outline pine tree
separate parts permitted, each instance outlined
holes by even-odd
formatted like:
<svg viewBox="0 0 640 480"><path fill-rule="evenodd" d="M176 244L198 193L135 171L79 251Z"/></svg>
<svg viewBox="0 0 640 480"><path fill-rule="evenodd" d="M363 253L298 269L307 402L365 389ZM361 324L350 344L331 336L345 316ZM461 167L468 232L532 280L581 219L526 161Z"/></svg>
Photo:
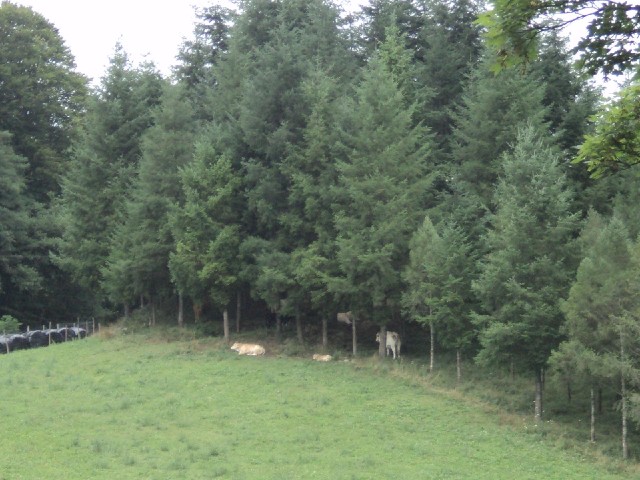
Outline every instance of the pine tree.
<svg viewBox="0 0 640 480"><path fill-rule="evenodd" d="M214 119L222 134L221 140L234 162L234 169L241 170L245 187L247 236L242 249L249 273L243 276L250 284L253 296L262 300L273 310L281 311L282 299L288 298L288 310L299 319L309 311L308 298L298 284L288 281L283 284L275 279L292 278L292 252L303 246L308 239L290 235L288 231L299 214L290 202L292 174L298 168L292 164L303 141L312 101L305 93L303 86L311 73L319 69L331 77L348 80L352 78L353 64L344 35L340 30L339 10L333 5L323 0L282 2L278 3L254 0L242 3L242 11L235 22L230 39L229 51L213 71L221 85L214 96L216 108Z"/></svg>
<svg viewBox="0 0 640 480"><path fill-rule="evenodd" d="M567 332L570 343L564 345L558 355L572 351L571 363L587 371L593 380L606 379L620 384L622 424L622 456L628 458L628 444L626 426L630 411L628 402L632 392L640 386L637 381L640 363L633 353L640 346L637 341L640 329L640 286L637 279L640 272L638 242L630 242L627 229L616 216L607 224L603 225L603 220L592 212L581 238L585 248L585 256L579 266L576 280L572 286L566 301L562 304L567 320Z"/></svg>
<svg viewBox="0 0 640 480"><path fill-rule="evenodd" d="M456 181L463 184L465 190L479 197L488 208L491 204L491 199L500 169L501 154L507 150L516 140L518 129L529 122L542 130L546 111L543 106L544 86L518 71L512 70L505 71L496 76L489 69L489 59L485 58L473 75L462 98L462 106L454 115L456 126L453 132L452 145L452 173Z"/></svg>
<svg viewBox="0 0 640 480"><path fill-rule="evenodd" d="M430 334L430 370L433 371L435 364L435 350L436 334L440 337L440 345L455 348L457 355L457 364L458 380L460 380L461 372L460 364L462 350L468 349L473 338L473 330L471 322L471 309L474 303L471 293L471 281L475 272L475 260L471 246L461 228L453 222L443 223L438 230L427 215L423 224L414 234L410 243L410 258L404 273L406 285L402 300L403 306L415 321L429 326Z"/></svg>
<svg viewBox="0 0 640 480"><path fill-rule="evenodd" d="M480 333L481 350L477 357L480 362L506 365L511 363L535 374L536 384L536 419L542 418L542 371L546 366L550 353L561 341L562 317L558 302L566 288L573 273L574 247L572 239L577 229L577 216L570 212L571 192L566 189L566 180L560 171L558 154L541 141L534 126L521 130L513 152L502 155L503 173L495 193L496 213L491 219L491 228L487 236L489 252L481 265L481 274L473 286L486 313L476 318Z"/></svg>
<svg viewBox="0 0 640 480"><path fill-rule="evenodd" d="M157 302L171 297L173 290L168 267L169 252L173 250L174 244L168 222L168 216L174 204L179 202L182 197L182 192L178 170L192 160L195 137L195 125L193 109L181 88L168 85L162 98L162 104L154 111L154 125L143 134L141 142L142 155L130 196L125 207L125 221L116 228L112 247L103 274L104 279L103 286L113 302L127 304L140 295L147 297L154 307Z"/></svg>
<svg viewBox="0 0 640 480"><path fill-rule="evenodd" d="M413 109L407 107L401 91L379 58L374 57L365 71L354 102L345 104L345 120L344 159L337 164L339 176L336 192L337 259L341 273L329 286L333 292L345 294L353 312L359 317L368 318L380 325L383 339L386 325L399 312L401 294L403 287L402 272L408 261L409 239L423 217L429 194L429 134L420 126L413 126L412 117ZM384 340L379 351L384 354Z"/></svg>
<svg viewBox="0 0 640 480"><path fill-rule="evenodd" d="M209 300L223 313L224 337L229 340L228 307L232 295L237 289L242 265L239 261L240 243L242 237L241 198L241 179L233 168L230 156L218 151L212 141L215 135L210 132L197 142L194 161L181 170L184 204L175 209L171 216L171 229L176 242L175 250L170 254L169 265L172 278L180 294L190 297L194 304L199 307Z"/></svg>
<svg viewBox="0 0 640 480"><path fill-rule="evenodd" d="M110 242L116 230L124 221L125 208L141 155L141 135L153 124L152 109L159 104L163 80L150 64L134 69L122 47L118 45L109 67L96 94L92 96L88 105L85 124L81 135L74 149L70 167L63 180L63 189L61 201L61 219L64 230L55 262L65 271L69 272L77 283L88 295L93 296L92 303L98 313L105 304L106 296L102 288L102 273L112 247Z"/></svg>

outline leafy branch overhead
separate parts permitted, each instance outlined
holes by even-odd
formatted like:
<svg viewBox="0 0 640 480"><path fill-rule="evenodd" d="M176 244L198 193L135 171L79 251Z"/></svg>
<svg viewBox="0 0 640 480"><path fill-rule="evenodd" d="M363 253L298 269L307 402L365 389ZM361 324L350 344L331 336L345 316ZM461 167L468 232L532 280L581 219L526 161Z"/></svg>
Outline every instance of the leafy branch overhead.
<svg viewBox="0 0 640 480"><path fill-rule="evenodd" d="M587 72L593 75L599 72L605 76L618 75L637 66L640 59L640 7L637 3L624 1L564 0L493 0L493 9L481 15L478 22L486 28L486 37L488 45L497 53L499 61L497 67L503 68L517 64L525 64L530 62L536 57L538 40L541 33L553 30L557 31L568 27L574 29L585 28L575 50L580 53L580 62Z"/></svg>

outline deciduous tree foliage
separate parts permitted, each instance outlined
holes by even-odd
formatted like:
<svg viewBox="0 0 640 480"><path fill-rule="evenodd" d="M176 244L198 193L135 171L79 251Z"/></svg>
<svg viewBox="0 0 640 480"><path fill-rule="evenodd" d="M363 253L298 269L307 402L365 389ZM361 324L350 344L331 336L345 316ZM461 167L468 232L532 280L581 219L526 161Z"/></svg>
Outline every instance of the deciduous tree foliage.
<svg viewBox="0 0 640 480"><path fill-rule="evenodd" d="M596 116L596 124L594 132L586 136L575 161L585 163L592 177L598 178L606 174L614 173L636 165L640 162L640 85L636 84L623 89L616 100L607 106Z"/></svg>
<svg viewBox="0 0 640 480"><path fill-rule="evenodd" d="M25 175L27 164L26 160L12 151L10 134L6 132L0 132L0 298L5 300L1 303L5 308L10 305L9 298L5 297L7 291L16 290L24 290L31 293L39 286L41 279L39 273L34 268L30 258L30 251L33 255L33 245L30 236L34 228L33 207L33 202L27 194Z"/></svg>
<svg viewBox="0 0 640 480"><path fill-rule="evenodd" d="M28 195L42 202L48 202L51 195L60 192L60 179L68 164L67 152L72 142L76 120L82 111L86 92L86 78L75 71L74 58L55 27L41 15L31 9L4 0L0 6L0 130L12 133L11 144L15 152L28 160L25 175Z"/></svg>
<svg viewBox="0 0 640 480"><path fill-rule="evenodd" d="M581 55L581 62L589 73L594 74L600 72L606 75L616 75L636 66L640 58L639 42L640 38L640 7L633 2L613 0L594 1L590 0L544 0L533 2L526 0L493 0L493 9L481 16L480 23L487 28L487 38L489 46L495 50L501 66L531 61L537 54L536 42L541 32L558 29L583 19L587 19L587 28L577 47Z"/></svg>

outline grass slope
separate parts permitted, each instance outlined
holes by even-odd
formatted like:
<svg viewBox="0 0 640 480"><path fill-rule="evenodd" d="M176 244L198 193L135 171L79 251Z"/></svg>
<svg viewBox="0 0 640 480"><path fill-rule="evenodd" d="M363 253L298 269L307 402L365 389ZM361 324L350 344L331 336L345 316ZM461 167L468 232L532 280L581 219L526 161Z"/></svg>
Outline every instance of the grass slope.
<svg viewBox="0 0 640 480"><path fill-rule="evenodd" d="M255 479L369 479L373 478L438 479L621 479L630 477L589 461L575 453L555 449L539 437L513 427L496 425L495 418L469 403L411 382L342 362L318 363L306 360L271 357L239 357L218 342L151 342L137 335L104 340L96 338L37 350L16 352L0 358L0 430L0 479Z"/></svg>

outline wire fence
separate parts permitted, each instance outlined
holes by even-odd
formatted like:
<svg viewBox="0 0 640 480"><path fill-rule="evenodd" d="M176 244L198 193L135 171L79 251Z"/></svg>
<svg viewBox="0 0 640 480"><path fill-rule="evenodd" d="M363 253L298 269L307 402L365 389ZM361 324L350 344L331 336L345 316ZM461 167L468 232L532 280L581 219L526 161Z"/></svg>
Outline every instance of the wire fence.
<svg viewBox="0 0 640 480"><path fill-rule="evenodd" d="M94 318L92 320L58 323L49 322L49 325L42 325L42 329L37 329L33 330L28 326L26 332L11 333L3 332L0 336L0 354L7 354L13 351L34 348L43 347L58 343L82 339L93 334L100 330L100 324L95 322Z"/></svg>

